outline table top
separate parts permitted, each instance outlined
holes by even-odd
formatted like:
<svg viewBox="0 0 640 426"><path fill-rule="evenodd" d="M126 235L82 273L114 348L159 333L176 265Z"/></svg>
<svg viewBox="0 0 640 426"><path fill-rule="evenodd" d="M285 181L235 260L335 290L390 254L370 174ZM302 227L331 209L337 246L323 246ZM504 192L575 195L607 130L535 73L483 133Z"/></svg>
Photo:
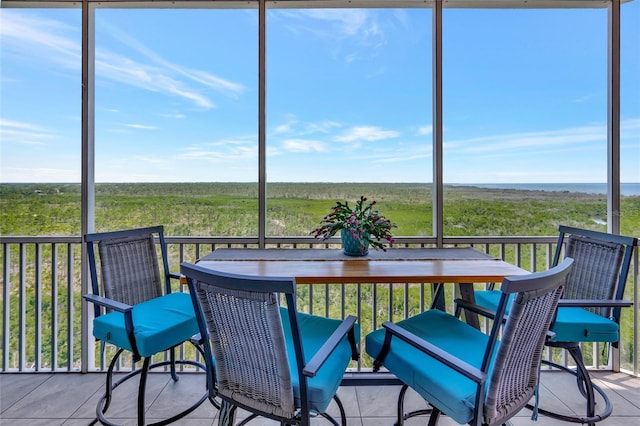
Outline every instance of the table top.
<svg viewBox="0 0 640 426"><path fill-rule="evenodd" d="M370 251L368 256L360 257L352 257L344 255L341 250L333 249L217 249L197 262L201 266L229 273L265 276L294 277L299 284L362 283L474 283L501 282L504 277L525 274L529 272L499 259L470 248L417 249L400 248L383 251Z"/></svg>

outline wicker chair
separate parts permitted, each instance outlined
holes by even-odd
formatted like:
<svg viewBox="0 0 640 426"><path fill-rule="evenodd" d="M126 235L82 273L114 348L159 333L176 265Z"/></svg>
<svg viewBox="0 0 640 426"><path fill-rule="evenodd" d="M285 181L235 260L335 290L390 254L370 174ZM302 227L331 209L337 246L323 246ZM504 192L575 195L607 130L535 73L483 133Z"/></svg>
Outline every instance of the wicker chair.
<svg viewBox="0 0 640 426"><path fill-rule="evenodd" d="M341 415L342 425L346 425L346 414L336 392L351 359L358 360L357 344L359 332L355 317L351 316L342 321L297 312L295 302L295 279L233 275L207 269L197 265L182 263L181 272L187 279L204 345L208 384L212 396L219 396L222 401L219 417L219 425L232 425L235 421L236 407L252 412L240 425L260 416L278 420L283 424L309 425L311 413L319 413L336 425L336 421L325 412L332 400L336 401ZM284 295L287 308L280 307L279 300Z"/></svg>
<svg viewBox="0 0 640 426"><path fill-rule="evenodd" d="M574 259L574 266L566 284L553 328L555 336L546 341L548 347L567 349L577 367L573 369L544 359L543 363L573 374L576 378L579 391L586 398L586 409L585 416L576 416L558 413L538 408L539 413L556 419L574 423L593 424L608 417L612 411L612 405L607 395L601 388L594 384L584 363L580 343L585 342L608 342L617 348L619 337L619 324L621 307L631 306L631 302L624 301L623 297L634 248L639 243L635 238L563 226L559 226L559 236L552 265L558 264L562 253ZM493 290L475 292L475 304L491 310L496 310L500 292ZM595 412L595 391L603 398L604 406L600 413Z"/></svg>
<svg viewBox="0 0 640 426"><path fill-rule="evenodd" d="M172 293L170 279L178 279L180 275L169 272L166 248L162 226L153 227L85 235L93 294L84 295L85 299L94 304L93 336L102 343L102 356L104 357L106 343L113 344L117 350L110 363L107 371L105 392L99 400L96 408L97 420L106 425L114 424L104 416L111 403L113 391L124 382L135 376L140 375L137 403L137 425L145 425L145 394L147 375L150 369L169 365L172 380L177 381L176 364L187 364L204 369L204 364L189 360L176 360L174 348L189 340L202 353L199 340L197 323L190 296L181 292ZM113 376L115 368L125 350L132 354L132 371L115 382ZM154 424L158 425L171 423L190 413L207 399L209 392L205 392L201 398L188 408L170 418ZM152 363L152 355L169 350L170 359ZM161 276L154 235L159 239L164 272ZM137 370L135 364L143 358L143 366ZM98 267L101 273L98 280Z"/></svg>
<svg viewBox="0 0 640 426"><path fill-rule="evenodd" d="M525 407L537 389L542 349L566 278L572 266L572 259L566 259L562 264L548 271L503 279L500 300L496 314L477 309L473 311L502 320L494 321L489 335L465 323L456 316L437 309L432 309L396 323L384 322L383 328L366 335L366 352L374 358L374 371L383 366L393 373L403 382L398 401L397 425L402 425L407 418L430 413L429 425L436 425L441 414L445 414L460 424L483 425L503 424ZM424 398L432 408L404 414L404 397L409 386ZM513 300L509 314L505 319L504 312L511 295ZM467 304L469 310L473 305Z"/></svg>

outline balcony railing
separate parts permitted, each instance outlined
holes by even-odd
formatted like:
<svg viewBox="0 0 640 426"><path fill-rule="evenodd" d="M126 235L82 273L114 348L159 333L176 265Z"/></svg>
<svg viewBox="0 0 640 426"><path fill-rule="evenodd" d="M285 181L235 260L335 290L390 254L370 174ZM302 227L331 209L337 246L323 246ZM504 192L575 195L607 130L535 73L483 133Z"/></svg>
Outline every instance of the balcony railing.
<svg viewBox="0 0 640 426"><path fill-rule="evenodd" d="M80 237L6 237L0 237L2 261L2 325L1 372L63 372L104 370L104 360L90 333L90 312L83 303L82 294L87 292L88 284L82 282L82 250ZM387 320L397 321L427 309L431 301L431 284L392 284L360 283L356 284L300 285L298 291L298 309L319 315L342 317L350 314L358 316L363 337ZM623 372L639 376L639 334L638 253L635 252L625 298L633 301L634 307L623 311L620 348L614 349L597 345L583 349L593 368ZM546 270L551 263L556 237L456 237L444 239L445 246L471 246L530 271ZM181 261L194 262L214 249L224 247L258 247L258 239L217 237L166 237L170 255L170 269L177 272ZM265 246L283 248L336 247L333 241L320 243L305 237L268 238ZM434 247L434 241L427 238L398 238L393 247ZM367 371L371 360L364 359L351 367L354 372ZM563 353L549 351L545 356L567 362ZM452 301L453 286L446 286L448 303ZM177 287L173 291L184 291Z"/></svg>

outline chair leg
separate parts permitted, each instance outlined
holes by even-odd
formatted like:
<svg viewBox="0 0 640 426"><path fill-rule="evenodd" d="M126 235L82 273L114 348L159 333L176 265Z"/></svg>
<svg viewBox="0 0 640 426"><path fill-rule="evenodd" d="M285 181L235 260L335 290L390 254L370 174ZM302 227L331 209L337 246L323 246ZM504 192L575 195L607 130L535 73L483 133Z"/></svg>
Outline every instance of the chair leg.
<svg viewBox="0 0 640 426"><path fill-rule="evenodd" d="M104 405L102 409L102 413L105 413L110 406L113 388L113 371L118 360L120 356L124 349L119 349L113 358L109 366L106 379L106 386L105 401Z"/></svg>
<svg viewBox="0 0 640 426"><path fill-rule="evenodd" d="M175 374L175 364L190 365L205 370L207 369L202 363L191 360L179 360L169 359L151 365L151 357L144 358L143 367L137 370L134 363L132 371L113 383L113 372L123 349L119 348L111 361L107 371L106 384L106 390L98 402L96 408L96 419L90 425L96 424L98 422L103 425L112 426L117 426L119 425L106 419L105 414L111 402L113 391L119 386L129 379L140 374L140 379L138 387L137 418L137 422L139 426L145 425L145 392L148 373L151 369L166 366L173 367L172 376ZM219 408L219 405L207 389L197 402L181 412L171 417L158 422L147 425L145 426L162 426L175 422L193 411L201 405L205 400L209 399L214 407ZM177 374L175 380L177 380Z"/></svg>
<svg viewBox="0 0 640 426"><path fill-rule="evenodd" d="M176 362L175 351L175 347L174 347L170 349L170 362L171 360L170 366L170 370L172 379L176 382L178 381L178 377L176 373Z"/></svg>
<svg viewBox="0 0 640 426"><path fill-rule="evenodd" d="M343 426L347 426L346 411L345 413L344 407L341 401L337 395L336 396L335 394L333 398L336 403L338 407L340 412L341 424ZM335 424L335 419L334 422Z"/></svg>
<svg viewBox="0 0 640 426"><path fill-rule="evenodd" d="M438 409L434 407L431 411L431 414L429 420L428 426L436 426L438 421L441 414L441 411Z"/></svg>
<svg viewBox="0 0 640 426"><path fill-rule="evenodd" d="M586 409L587 418L592 418L595 414L595 401L593 385L589 373L584 365L584 363L581 350L577 347L573 347L568 349L576 364L576 375L577 385L580 391L580 392L587 401L587 411Z"/></svg>
<svg viewBox="0 0 640 426"><path fill-rule="evenodd" d="M406 393L408 389L408 385L404 384L403 385L398 396L397 407L397 417L396 421L395 426L402 426L404 422L404 398Z"/></svg>
<svg viewBox="0 0 640 426"><path fill-rule="evenodd" d="M433 408L424 409L420 410L416 410L405 414L404 411L404 401L409 385L403 384L398 397L397 408L397 418L396 422L394 426L402 426L407 419L422 415L426 415L431 414L430 422L437 410L434 420L434 425L437 421L440 411Z"/></svg>
<svg viewBox="0 0 640 426"><path fill-rule="evenodd" d="M105 425L111 425L104 416L110 405L113 391L121 382L121 380L113 384L113 371L118 360L124 349L118 349L116 353L113 357L109 365L106 376L105 387L105 392L99 400L96 406L96 418L89 424L92 425L99 422Z"/></svg>
<svg viewBox="0 0 640 426"><path fill-rule="evenodd" d="M335 396L333 398L339 408L341 420L341 426L347 426L346 411L345 413L344 407L341 401L337 395L333 395ZM340 426L333 417L328 414L326 413L327 412L319 414L333 424L335 426Z"/></svg>
<svg viewBox="0 0 640 426"><path fill-rule="evenodd" d="M219 404L221 405L219 410L218 417L219 418L218 423L219 426L233 426L235 422L236 406L224 400Z"/></svg>
<svg viewBox="0 0 640 426"><path fill-rule="evenodd" d="M545 364L571 374L576 377L578 389L581 394L586 400L586 409L585 416L571 416L553 412L538 408L539 413L548 417L567 422L585 424L593 426L598 422L607 418L612 412L612 405L609 398L601 388L592 382L589 372L584 363L580 347L576 344L559 346L567 350L575 362L576 368L572 369L547 360L541 361ZM595 413L595 391L601 396L605 405L604 409L599 413ZM527 408L533 409L533 406L527 404Z"/></svg>
<svg viewBox="0 0 640 426"><path fill-rule="evenodd" d="M326 419L334 426L347 426L347 414L344 410L344 405L343 407L342 402L338 396L334 394L333 399L338 406L338 410L340 410L340 425L332 416L327 413L320 413L320 415ZM309 418L307 415L307 424L311 423ZM300 422L300 425L304 424L306 422Z"/></svg>
<svg viewBox="0 0 640 426"><path fill-rule="evenodd" d="M144 360L142 370L140 376L138 394L138 405L137 410L138 422L138 426L145 425L145 398L147 377L150 363L151 357L145 357Z"/></svg>

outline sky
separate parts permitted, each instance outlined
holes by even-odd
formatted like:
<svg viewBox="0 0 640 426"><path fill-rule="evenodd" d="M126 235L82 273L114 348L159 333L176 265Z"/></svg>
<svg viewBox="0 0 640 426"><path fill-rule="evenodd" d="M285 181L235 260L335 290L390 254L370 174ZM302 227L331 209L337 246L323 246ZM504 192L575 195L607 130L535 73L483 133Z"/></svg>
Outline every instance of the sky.
<svg viewBox="0 0 640 426"><path fill-rule="evenodd" d="M267 12L266 133L268 182L432 182L432 34L430 9L274 9ZM485 10L445 9L443 16L444 183L606 182L607 63L607 9L527 10ZM95 182L256 182L258 178L258 39L256 10L97 9L96 13L95 74ZM81 169L81 33L79 9L4 9L0 9L0 182L79 182ZM640 0L622 5L621 182L640 182Z"/></svg>

